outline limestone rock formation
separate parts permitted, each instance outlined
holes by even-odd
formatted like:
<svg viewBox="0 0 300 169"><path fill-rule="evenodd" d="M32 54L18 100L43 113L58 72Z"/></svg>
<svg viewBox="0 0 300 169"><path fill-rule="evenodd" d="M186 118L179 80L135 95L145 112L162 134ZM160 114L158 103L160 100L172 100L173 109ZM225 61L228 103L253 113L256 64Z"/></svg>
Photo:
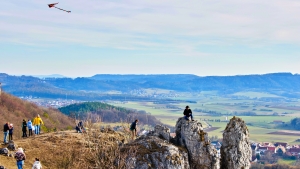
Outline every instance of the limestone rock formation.
<svg viewBox="0 0 300 169"><path fill-rule="evenodd" d="M169 142L170 140L170 129L165 126L161 125L156 125L154 129L154 132L148 134L150 135L157 136Z"/></svg>
<svg viewBox="0 0 300 169"><path fill-rule="evenodd" d="M194 121L188 121L183 118L179 118L176 124L176 131L175 144L186 148L188 152L190 168L205 169L216 169L220 168L219 163L219 159L217 156L217 151L210 143L207 133L203 131L203 128L201 123Z"/></svg>
<svg viewBox="0 0 300 169"><path fill-rule="evenodd" d="M144 136L131 143L130 143L125 146L136 146L137 150L138 150L135 156L129 159L128 162L132 164L130 168L139 169L159 168L164 169L190 169L189 164L187 151L183 148L177 147L171 144L166 140L161 139L156 136Z"/></svg>
<svg viewBox="0 0 300 169"><path fill-rule="evenodd" d="M227 125L226 129L224 130L223 137L223 142L221 148L221 168L224 169L249 169L250 167L250 162L252 154L251 152L251 148L249 140L249 132L245 123L241 118L233 117Z"/></svg>

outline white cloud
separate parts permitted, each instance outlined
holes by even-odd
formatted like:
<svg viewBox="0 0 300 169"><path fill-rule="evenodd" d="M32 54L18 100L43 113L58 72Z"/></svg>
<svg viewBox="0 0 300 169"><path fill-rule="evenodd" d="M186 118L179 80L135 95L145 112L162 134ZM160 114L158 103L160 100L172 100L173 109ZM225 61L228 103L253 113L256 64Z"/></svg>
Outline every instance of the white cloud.
<svg viewBox="0 0 300 169"><path fill-rule="evenodd" d="M67 43L84 45L98 47L112 47L120 49L126 49L165 48L182 49L182 52L198 52L194 50L199 44L241 44L249 46L261 45L260 46L286 43L300 45L300 21L298 16L300 16L300 2L292 0L275 0L271 1L249 0L226 0L222 1L212 0L193 0L189 1L177 0L166 0L162 1L154 0L125 0L121 1L117 0L111 1L105 0L67 0L60 2L57 6L73 12L68 13L54 9L49 9L44 1L36 0L29 0L25 2L21 2L17 0L11 0L4 3L0 8L0 24L5 26L0 27L0 37L1 41L5 42L34 44L38 45L42 43L50 45L57 43ZM189 47L181 46L187 43Z"/></svg>

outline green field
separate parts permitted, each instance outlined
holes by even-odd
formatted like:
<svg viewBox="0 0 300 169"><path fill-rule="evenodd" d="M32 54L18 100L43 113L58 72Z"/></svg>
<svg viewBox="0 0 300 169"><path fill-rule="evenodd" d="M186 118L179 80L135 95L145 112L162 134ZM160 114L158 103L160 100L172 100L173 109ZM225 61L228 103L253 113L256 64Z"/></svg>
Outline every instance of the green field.
<svg viewBox="0 0 300 169"><path fill-rule="evenodd" d="M300 136L277 135L267 134L268 133L277 131L280 129L274 129L275 124L272 124L273 121L281 121L286 123L296 117L300 117L300 100L277 101L264 101L257 99L251 99L254 98L261 98L265 97L270 98L280 98L279 96L267 93L251 92L240 92L233 94L230 96L220 96L214 91L203 91L205 92L193 93L179 93L175 100L181 99L195 101L198 103L188 103L183 101L178 103L174 103L156 104L152 102L127 102L123 103L119 102L112 102L113 105L128 108L139 110L143 110L159 119L162 123L175 126L177 119L183 116L183 111L186 105L190 106L192 110L198 109L202 111L193 111L193 114L196 120L205 119L213 120L217 119L224 121L226 117L231 118L233 113L253 112L257 114L257 116L240 116L247 124L250 134L250 139L254 141L265 142L279 141L293 143L296 139L300 138ZM209 136L215 136L222 137L222 132L228 123L225 122L207 122L214 127L220 127L219 129L209 132ZM218 113L218 116L213 116L206 112L209 111L213 111ZM158 91L161 93L167 93L167 91ZM241 99L236 99L235 96L241 97ZM148 90L149 94L154 90ZM205 125L207 123L203 122L201 123ZM276 116L273 115L275 112Z"/></svg>

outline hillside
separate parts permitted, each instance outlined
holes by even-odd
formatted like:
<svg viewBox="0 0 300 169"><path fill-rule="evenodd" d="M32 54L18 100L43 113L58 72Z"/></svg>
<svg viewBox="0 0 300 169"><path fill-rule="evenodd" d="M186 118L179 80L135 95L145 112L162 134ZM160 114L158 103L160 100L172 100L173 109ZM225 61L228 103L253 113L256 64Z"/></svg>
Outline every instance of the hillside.
<svg viewBox="0 0 300 169"><path fill-rule="evenodd" d="M4 73L0 73L0 80L3 84L3 89L7 92L16 95L30 95L39 97L58 98L65 98L66 93L70 99L96 100L111 99L124 99L124 95L127 94L127 99L137 99L137 96L133 97L128 94L132 90L153 88L160 89L171 90L179 92L190 92L209 91L213 90L218 91L222 94L232 93L242 91L262 91L276 94L285 97L300 98L300 74L282 73L276 73L260 75L249 75L227 76L213 76L201 77L194 75L185 74L163 75L96 75L92 77L66 78L51 78L41 79L30 76L11 76ZM99 92L106 92L109 91L120 91L123 95L113 94L108 95ZM148 99L140 97L139 99Z"/></svg>
<svg viewBox="0 0 300 169"><path fill-rule="evenodd" d="M4 92L3 91L1 95L0 106L0 123L2 127L7 122L14 124L14 138L21 138L21 126L23 119L31 119L31 120L39 114L46 125L41 127L44 133L49 131L70 129L74 127L74 122L70 118L58 111L53 109L48 109L39 107L32 103L22 100ZM3 140L3 134L1 134L0 139Z"/></svg>
<svg viewBox="0 0 300 169"><path fill-rule="evenodd" d="M106 122L110 123L115 122L129 122L127 123L134 121L135 119L139 119L140 123L154 126L161 123L160 122L159 120L158 120L153 116L143 111L141 111L137 112L136 110L121 108L123 107L118 107L104 103L98 102L86 102L82 103L74 104L68 106L59 108L60 111L65 114L72 117L78 117L82 119L84 119L88 117L89 116L98 117L101 119L101 122Z"/></svg>

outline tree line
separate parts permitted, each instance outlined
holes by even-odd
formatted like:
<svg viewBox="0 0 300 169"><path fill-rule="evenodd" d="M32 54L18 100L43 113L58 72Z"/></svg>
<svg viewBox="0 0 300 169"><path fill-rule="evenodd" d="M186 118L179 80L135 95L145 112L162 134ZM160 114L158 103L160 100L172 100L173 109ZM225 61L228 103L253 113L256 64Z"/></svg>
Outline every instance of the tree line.
<svg viewBox="0 0 300 169"><path fill-rule="evenodd" d="M59 108L60 111L65 114L73 118L82 119L88 118L96 119L96 116L100 118L102 122L131 122L135 120L135 119L139 119L140 123L154 126L162 123L153 116L151 114L144 111L139 111L131 109L128 109L121 107L114 106L106 103L98 102L83 102L85 103L80 103L74 104L64 107Z"/></svg>

